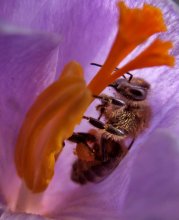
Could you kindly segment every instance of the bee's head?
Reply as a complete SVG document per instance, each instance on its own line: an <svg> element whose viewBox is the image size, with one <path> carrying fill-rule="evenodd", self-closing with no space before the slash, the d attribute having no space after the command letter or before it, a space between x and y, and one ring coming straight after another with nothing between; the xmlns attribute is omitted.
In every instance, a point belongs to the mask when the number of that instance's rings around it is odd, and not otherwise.
<svg viewBox="0 0 179 220"><path fill-rule="evenodd" d="M109 85L109 86L113 87L116 91L128 99L135 101L142 101L146 99L148 91L150 88L150 84L145 81L145 80L141 78L133 77L130 82L126 79L118 79L113 83Z"/></svg>

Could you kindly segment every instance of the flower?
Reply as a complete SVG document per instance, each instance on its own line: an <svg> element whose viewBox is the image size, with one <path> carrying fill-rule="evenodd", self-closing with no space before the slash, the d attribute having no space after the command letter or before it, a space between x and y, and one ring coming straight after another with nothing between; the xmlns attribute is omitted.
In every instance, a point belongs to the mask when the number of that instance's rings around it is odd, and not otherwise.
<svg viewBox="0 0 179 220"><path fill-rule="evenodd" d="M62 150L62 142L72 135L75 125L80 122L85 111L92 101L92 97L91 93L97 95L111 83L125 73L136 68L140 68L161 65L174 66L174 57L168 54L168 50L172 47L171 41L163 41L156 39L143 51L133 59L114 73L113 71L119 62L134 49L149 38L153 34L160 31L166 31L166 27L164 23L161 11L157 8L145 3L142 9L129 9L123 2L119 2L118 6L120 13L119 24L119 28L118 32L108 56L104 64L89 84L88 89L83 78L83 71L79 64L75 62L71 62L65 66L59 78L39 95L27 113L18 135L15 151L15 162L18 174L25 182L28 187L32 192L37 193L43 192L48 186L54 174L54 168L57 158ZM135 26L128 31L134 21ZM149 22L146 18L153 15Z"/></svg>
<svg viewBox="0 0 179 220"><path fill-rule="evenodd" d="M142 75L152 81L153 89L161 94L162 83L165 83L165 89L162 97L151 96L155 115L153 121L150 131L135 144L136 147L109 179L97 186L87 186L83 188L77 186L70 182L66 174L71 165L71 156L69 156L69 149L65 148L62 156L57 165L57 172L51 185L48 189L44 196L44 209L40 212L47 212L58 220L66 217L69 219L76 216L87 219L91 219L93 214L97 220L102 216L101 210L105 207L107 211L102 213L106 219L118 219L120 215L124 219L129 219L135 215L139 217L142 216L140 207L135 207L130 204L136 199L135 192L131 186L132 182L130 173L133 174L137 173L140 178L137 166L141 167L140 160L135 163L135 158L141 150L136 146L142 144L146 146L143 150L148 149L148 146L162 143L167 151L162 152L160 148L153 155L154 164L157 164L157 156L161 155L160 161L167 158L165 152L169 152L171 156L169 162L174 159L170 153L174 151L178 144L169 132L171 127L173 135L177 129L177 125L173 125L174 118L170 116L170 111L176 112L177 102L169 101L166 109L166 100L171 97L176 98L177 82L173 81L176 68L171 70L166 68L155 68L156 74L148 74L151 70L142 70ZM6 175L1 172L1 187L7 203L8 201L13 206L12 202L16 195L19 183L12 162L12 148L19 128L25 113L38 93L56 78L56 70L60 70L60 63L61 55L57 48L60 43L60 38L53 35L30 32L21 33L24 30L15 30L11 27L5 26L1 38L2 53L1 68L6 75L2 74L2 87L0 87L3 97L2 101L1 134L1 166ZM5 11L4 18L22 27L35 28L38 30L53 30L52 24L44 26L46 19L45 13L50 4L39 1L38 6L36 5L35 9L44 8L43 17L33 18L29 21L20 17L28 12L25 9L26 4L20 4L18 8L17 2L14 3L17 8L13 17L7 15L13 12L6 12L12 8L7 7L5 0L2 4L2 17ZM177 33L177 23L174 23L177 16L174 10L174 6L170 3L164 7L167 1L163 1L158 4L164 11L167 20L168 15L172 21L168 21L169 30L168 35L175 42L173 53L177 57L177 48L178 42L175 33ZM89 58L82 56L82 64L84 65L93 59L100 47L96 40L95 45L96 48L88 53ZM157 127L165 127L169 129L168 133L162 132L158 135L149 133ZM106 28L106 33L113 29L110 25L112 19L108 13L107 4L101 3L107 11L104 15L109 15L109 22ZM67 14L71 19L73 7L82 8L81 4L72 2ZM162 214L161 210L152 209L154 216ZM126 194L133 191L133 197L128 199ZM173 87L172 94L167 90L167 86L171 88L171 84ZM173 211L173 207L169 207L168 217ZM152 179L156 181L160 178L156 174ZM147 154L146 158L148 162L147 166L150 167L150 161ZM7 185L8 181L13 181L14 186ZM95 62L99 61L104 62L101 58L96 57ZM107 36L104 31L103 37L104 43ZM138 183L139 179L134 179L135 187ZM34 198L28 199L28 202L34 202ZM21 93L17 91L26 91L26 95ZM172 149L168 149L167 140L170 145ZM91 3L84 3L90 6L86 9L89 10ZM50 6L56 8L55 2ZM30 208L30 204L23 204L27 207ZM21 76L19 74L23 71L25 75ZM49 211L54 207L53 214ZM33 77L30 77L33 71L35 73ZM113 7L114 2L108 5ZM18 64L23 62L23 70L21 65ZM107 49L108 42L104 45ZM151 137L154 137L153 142L151 142ZM129 0L129 4L133 4L133 2ZM62 58L66 61L70 58ZM61 206L60 211L56 207ZM38 23L42 26L35 22L44 19ZM145 209L148 211L146 202ZM79 48L77 53L81 54ZM7 46L7 42L12 44ZM161 142L163 138L166 142ZM172 188L177 190L177 186ZM21 188L21 192L26 189ZM33 197L30 193L28 197ZM151 198L156 199L155 195ZM102 44L100 37L100 45ZM77 58L81 56L77 54ZM29 82L31 78L32 84ZM49 206L53 203L53 207ZM53 16L48 18L53 19ZM22 203L19 200L18 204ZM125 211L122 210L125 206ZM134 4L141 4L139 2ZM166 73L159 74L166 71ZM156 107L156 100L158 104ZM170 172L170 165L168 173ZM99 11L96 10L98 15ZM75 51L73 56L75 57ZM176 170L176 166L173 166Z"/></svg>

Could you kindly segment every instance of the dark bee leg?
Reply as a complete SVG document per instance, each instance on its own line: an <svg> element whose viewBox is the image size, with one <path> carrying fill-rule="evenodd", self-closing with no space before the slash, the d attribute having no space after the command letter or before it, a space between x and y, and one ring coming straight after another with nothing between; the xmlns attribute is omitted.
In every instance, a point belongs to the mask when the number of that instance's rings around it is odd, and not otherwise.
<svg viewBox="0 0 179 220"><path fill-rule="evenodd" d="M100 143L101 141L102 158L102 161L105 162L106 162L108 158L107 157L107 153L106 149L107 145L106 144L108 143L105 138L102 137Z"/></svg>
<svg viewBox="0 0 179 220"><path fill-rule="evenodd" d="M124 101L113 97L108 96L104 95L106 96L101 96L93 95L93 97L94 97L101 100L102 102L102 104L97 106L96 108L100 113L99 118L98 116L98 120L100 120L105 111L106 107L110 104L114 104L115 105L120 106L120 107L125 105L125 102Z"/></svg>
<svg viewBox="0 0 179 220"><path fill-rule="evenodd" d="M110 124L105 124L102 122L96 119L91 117L83 116L84 119L88 120L90 124L100 129L103 129L112 134L118 135L121 136L125 136L126 134L126 132L120 129L115 128L115 127Z"/></svg>
<svg viewBox="0 0 179 220"><path fill-rule="evenodd" d="M89 133L77 132L79 133L73 133L72 136L69 137L68 140L75 143L84 143L90 141L95 142L93 141L97 141L96 140L95 136Z"/></svg>
<svg viewBox="0 0 179 220"><path fill-rule="evenodd" d="M108 96L101 96L93 95L94 98L97 98L103 101L101 102L105 105L109 104L113 104L119 106L124 106L125 104L126 103L122 100Z"/></svg>
<svg viewBox="0 0 179 220"><path fill-rule="evenodd" d="M105 105L99 105L97 106L96 107L96 108L100 113L97 119L100 120L105 111L106 107Z"/></svg>
<svg viewBox="0 0 179 220"><path fill-rule="evenodd" d="M135 138L133 138L129 146L128 145L128 150L130 150L135 140Z"/></svg>
<svg viewBox="0 0 179 220"><path fill-rule="evenodd" d="M95 142L96 140L95 136L91 134L87 133L80 132L78 133L73 133L72 136L71 136L66 140L70 140L69 141L79 144L77 143L83 143L85 147L87 147L89 151L91 151L93 154L93 151L89 146L87 143L88 141Z"/></svg>
<svg viewBox="0 0 179 220"><path fill-rule="evenodd" d="M108 98L108 100L107 101L106 97L102 96L98 96L94 95L92 96L99 99L102 101L102 104L96 106L96 110L100 112L99 117L98 115L98 120L100 120L104 113L106 108L109 104L110 103Z"/></svg>

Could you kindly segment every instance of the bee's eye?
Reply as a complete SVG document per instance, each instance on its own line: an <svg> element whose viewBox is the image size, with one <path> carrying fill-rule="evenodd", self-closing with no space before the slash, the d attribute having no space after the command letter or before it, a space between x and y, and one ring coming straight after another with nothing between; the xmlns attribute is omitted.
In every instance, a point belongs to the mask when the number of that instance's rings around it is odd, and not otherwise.
<svg viewBox="0 0 179 220"><path fill-rule="evenodd" d="M143 96L143 94L140 90L132 89L129 91L136 96L140 96L139 97Z"/></svg>
<svg viewBox="0 0 179 220"><path fill-rule="evenodd" d="M131 88L129 91L131 95L134 100L144 100L146 97L147 96L147 92L144 90L140 88Z"/></svg>

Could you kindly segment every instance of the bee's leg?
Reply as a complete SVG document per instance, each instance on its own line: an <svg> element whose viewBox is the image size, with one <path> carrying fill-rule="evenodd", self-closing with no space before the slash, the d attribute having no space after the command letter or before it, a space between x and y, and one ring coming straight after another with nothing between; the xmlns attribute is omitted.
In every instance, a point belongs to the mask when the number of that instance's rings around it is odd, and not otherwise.
<svg viewBox="0 0 179 220"><path fill-rule="evenodd" d="M75 131L72 135L72 136L69 137L68 140L75 143L84 143L89 141L93 142L97 140L96 139L95 136L89 133L77 132L76 134Z"/></svg>
<svg viewBox="0 0 179 220"><path fill-rule="evenodd" d="M102 161L105 162L106 162L108 158L107 157L107 148L106 150L107 145L106 144L108 143L105 138L104 139L102 135L101 139L100 143L101 141L102 158Z"/></svg>
<svg viewBox="0 0 179 220"><path fill-rule="evenodd" d="M102 105L104 104L96 106L96 108L100 113L98 117L98 120L100 120L104 113L106 109L106 105Z"/></svg>
<svg viewBox="0 0 179 220"><path fill-rule="evenodd" d="M71 142L79 144L77 143L83 143L86 148L87 146L88 150L90 150L92 153L93 151L89 146L87 143L88 141L91 142L95 142L96 140L95 136L89 133L77 132L79 133L73 133L72 136L70 136L67 140L71 141Z"/></svg>
<svg viewBox="0 0 179 220"><path fill-rule="evenodd" d="M127 149L130 150L135 140L135 138L133 138L130 144Z"/></svg>
<svg viewBox="0 0 179 220"><path fill-rule="evenodd" d="M99 118L98 116L98 120L100 120L105 111L106 107L110 104L114 104L115 105L120 106L120 107L125 105L125 102L119 99L114 98L106 95L104 96L98 96L94 95L92 96L99 99L102 101L102 104L97 106L96 105L96 109L100 112Z"/></svg>
<svg viewBox="0 0 179 220"><path fill-rule="evenodd" d="M101 100L103 104L104 105L113 104L121 107L125 105L125 102L123 100L119 99L109 96L105 95L106 96L99 96L93 95L94 98L97 98Z"/></svg>
<svg viewBox="0 0 179 220"><path fill-rule="evenodd" d="M100 128L98 129L103 129L112 134L122 136L126 136L127 132L126 134L126 131L124 131L115 127L114 126L110 124L106 124L96 119L91 117L83 116L83 118L89 121L89 123L95 127Z"/></svg>
<svg viewBox="0 0 179 220"><path fill-rule="evenodd" d="M110 103L109 98L108 100L106 95L104 96L105 95L99 96L93 95L94 98L101 99L99 100L103 103L101 104L96 106L96 110L100 112L99 117L98 115L98 120L100 120L104 113L106 109L106 108Z"/></svg>

